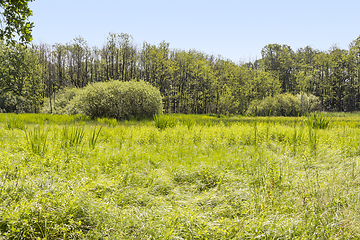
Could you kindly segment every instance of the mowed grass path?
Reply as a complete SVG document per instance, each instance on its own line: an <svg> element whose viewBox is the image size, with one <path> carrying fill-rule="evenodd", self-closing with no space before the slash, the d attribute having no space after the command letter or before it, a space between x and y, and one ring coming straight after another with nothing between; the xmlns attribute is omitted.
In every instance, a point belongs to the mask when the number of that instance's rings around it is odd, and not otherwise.
<svg viewBox="0 0 360 240"><path fill-rule="evenodd" d="M179 115L173 116L178 124L160 131L151 120L119 122L109 119L93 121L81 116L20 115L0 114L0 236L5 239L254 239L360 239L360 193L359 157L360 153L360 130L357 115L334 115L330 129L314 129L307 127L306 118L223 118Z"/></svg>

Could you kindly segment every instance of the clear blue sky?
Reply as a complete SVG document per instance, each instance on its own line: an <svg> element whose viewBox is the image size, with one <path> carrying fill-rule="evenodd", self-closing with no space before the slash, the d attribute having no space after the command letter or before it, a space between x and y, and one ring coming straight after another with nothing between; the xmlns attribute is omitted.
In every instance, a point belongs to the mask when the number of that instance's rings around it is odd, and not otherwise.
<svg viewBox="0 0 360 240"><path fill-rule="evenodd" d="M236 62L254 60L261 57L261 50L265 45L273 43L286 44L296 50L300 47L311 46L317 49L325 51L335 44L341 48L348 49L348 45L360 35L360 0L344 0L340 1L324 0L304 0L300 1L278 0L260 0L256 1L246 0L221 0L216 1L210 0L98 0L36 0L29 4L34 15L31 19L35 25L33 32L34 43L63 44L67 43L77 36L82 36L90 46L96 46L100 47L104 44L109 33L126 33L132 35L135 43L141 46L144 41L153 44L157 44L163 41L170 43L170 48L186 50L195 49L209 54L220 55Z"/></svg>

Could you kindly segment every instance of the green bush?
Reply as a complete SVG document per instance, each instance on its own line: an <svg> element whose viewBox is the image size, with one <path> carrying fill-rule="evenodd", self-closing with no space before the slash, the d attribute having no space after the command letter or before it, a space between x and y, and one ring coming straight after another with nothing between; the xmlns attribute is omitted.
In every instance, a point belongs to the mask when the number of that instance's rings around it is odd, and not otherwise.
<svg viewBox="0 0 360 240"><path fill-rule="evenodd" d="M64 89L55 95L55 102L52 102L52 107L50 104L50 100L48 99L47 98L42 109L43 114L44 113L48 113L64 115L70 115L81 114L82 112L77 107L75 104L76 101L73 99L80 95L82 91L82 89L76 88L68 88Z"/></svg>
<svg viewBox="0 0 360 240"><path fill-rule="evenodd" d="M288 93L280 94L273 97L267 97L262 100L255 100L251 102L249 107L246 113L247 115L268 116L297 116L301 115L301 102L294 96Z"/></svg>
<svg viewBox="0 0 360 240"><path fill-rule="evenodd" d="M13 113L30 113L34 110L32 106L30 101L24 97L15 95L8 93L2 93L4 94L0 94L0 112Z"/></svg>
<svg viewBox="0 0 360 240"><path fill-rule="evenodd" d="M149 84L142 81L138 82L132 81L128 82L112 81L110 82L100 82L88 85L88 86L82 89L70 88L72 89L65 89L64 91L57 95L53 108L52 114L66 114L70 115L77 114L84 114L89 116L93 119L98 118L114 118L119 120L135 118L151 118L154 114L158 114L162 113L162 98L159 90ZM50 113L50 104L48 99L46 105L43 109L43 113Z"/></svg>
<svg viewBox="0 0 360 240"><path fill-rule="evenodd" d="M101 117L114 118L118 120L136 118L150 118L155 114L160 114L162 111L162 98L159 90L147 83L143 82L134 82L136 81L126 82L113 81L111 82L104 82L92 84L84 88L80 95L73 100L75 100L74 105L83 113L93 118Z"/></svg>
<svg viewBox="0 0 360 240"><path fill-rule="evenodd" d="M304 112L304 113L308 113L316 111L321 111L322 109L322 105L320 99L314 95L309 93L309 94L304 93L304 94L301 95L300 93L296 95L296 96L301 103L302 101L302 105Z"/></svg>

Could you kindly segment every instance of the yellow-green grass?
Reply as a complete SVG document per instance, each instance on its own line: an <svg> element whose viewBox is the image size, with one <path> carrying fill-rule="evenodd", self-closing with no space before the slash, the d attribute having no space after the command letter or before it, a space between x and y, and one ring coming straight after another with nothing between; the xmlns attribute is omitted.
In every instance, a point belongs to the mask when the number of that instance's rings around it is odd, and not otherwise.
<svg viewBox="0 0 360 240"><path fill-rule="evenodd" d="M170 115L177 121L176 125L162 129L157 128L153 120L119 122L109 119L91 120L82 116L20 115L0 114L0 236L6 239L239 239L253 238L268 239L356 239L360 237L359 223L360 191L360 130L356 123L360 118L356 115L331 116L330 128L324 129L309 128L306 117L293 118L277 117L222 117L203 115Z"/></svg>

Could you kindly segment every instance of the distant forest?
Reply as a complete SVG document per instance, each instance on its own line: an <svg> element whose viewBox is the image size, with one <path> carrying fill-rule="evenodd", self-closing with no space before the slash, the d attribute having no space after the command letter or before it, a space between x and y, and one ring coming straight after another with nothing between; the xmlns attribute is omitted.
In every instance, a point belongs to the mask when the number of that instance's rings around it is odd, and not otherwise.
<svg viewBox="0 0 360 240"><path fill-rule="evenodd" d="M79 37L64 45L60 44L51 45L45 44L34 45L26 47L19 45L12 46L0 45L0 95L23 97L33 105L33 112L38 112L46 97L53 101L63 89L71 87L82 88L90 83L117 80L121 81L142 80L150 83L159 89L163 97L164 113L186 113L203 114L210 113L233 114L244 114L251 102L282 93L310 93L320 98L325 111L360 111L360 37L350 43L348 51L335 46L326 51L320 51L308 46L294 50L289 45L270 44L262 47L262 58L252 62L237 63L219 56L215 56L194 50L186 50L170 49L169 43L163 42L156 45L145 42L140 46L134 43L132 37L127 34L116 34L110 33L104 46L91 48L84 39Z"/></svg>

